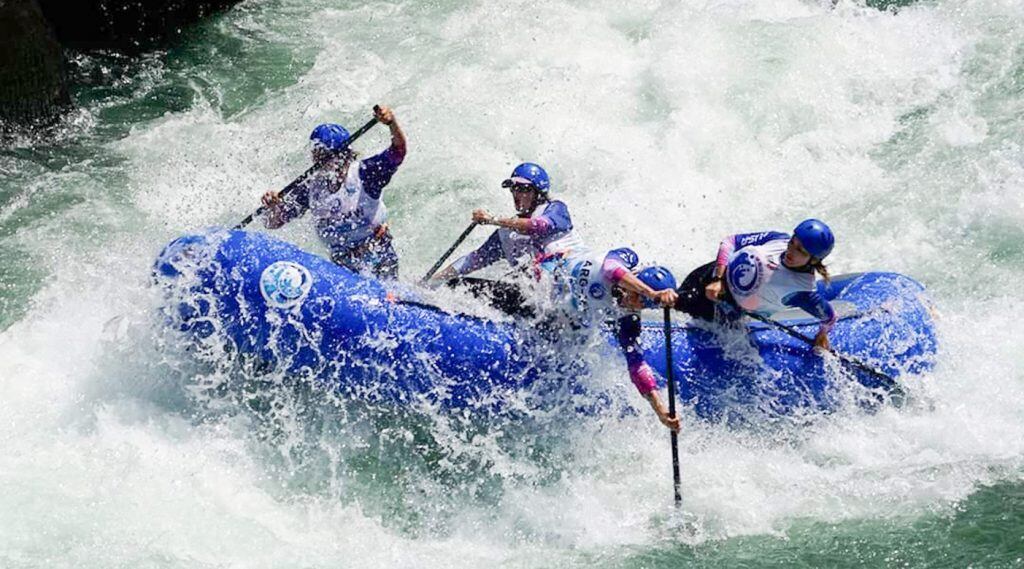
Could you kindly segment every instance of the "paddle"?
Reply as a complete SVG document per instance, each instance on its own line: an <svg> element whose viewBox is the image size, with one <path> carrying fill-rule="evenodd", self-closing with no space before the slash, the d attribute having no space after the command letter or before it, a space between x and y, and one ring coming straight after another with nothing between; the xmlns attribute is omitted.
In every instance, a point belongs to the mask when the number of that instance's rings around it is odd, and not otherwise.
<svg viewBox="0 0 1024 569"><path fill-rule="evenodd" d="M893 395L901 399L905 397L905 392L894 378L864 363L829 348L827 351L845 364L871 375L880 380ZM814 340L791 327L756 313L747 311L742 311L745 315L781 330L793 337L801 340L813 346Z"/></svg>
<svg viewBox="0 0 1024 569"><path fill-rule="evenodd" d="M477 222L472 222L462 233L456 240L424 276L420 281L420 284L425 284L430 279L446 260L455 250L468 236L478 224Z"/></svg>
<svg viewBox="0 0 1024 569"><path fill-rule="evenodd" d="M311 175L322 166L319 164L314 164L279 192L279 197L283 198L288 194L298 187ZM377 119L373 118L352 134L349 138L338 151L346 149L356 140L378 123ZM236 230L246 227L256 217L260 215L266 210L266 206L260 206L256 211L250 214L238 224L232 228ZM379 106L375 105L374 111L378 110Z"/></svg>
<svg viewBox="0 0 1024 569"><path fill-rule="evenodd" d="M676 418L676 399L673 364L671 332L671 308L664 307L664 322L666 349L666 377L668 385L669 413L670 418ZM676 507L681 506L681 481L679 461L677 431L670 431L674 488L674 498Z"/></svg>

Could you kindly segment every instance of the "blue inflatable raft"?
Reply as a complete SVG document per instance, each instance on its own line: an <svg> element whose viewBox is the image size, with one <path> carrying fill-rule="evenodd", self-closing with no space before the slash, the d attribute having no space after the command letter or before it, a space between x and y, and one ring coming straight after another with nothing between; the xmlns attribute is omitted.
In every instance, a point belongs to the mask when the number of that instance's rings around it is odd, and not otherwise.
<svg viewBox="0 0 1024 569"><path fill-rule="evenodd" d="M260 360L262 367L309 378L347 396L401 404L418 401L449 407L520 408L566 397L594 402L601 397L586 388L586 371L571 349L549 344L526 326L452 313L418 302L415 291L397 283L384 283L357 275L266 234L216 229L176 239L161 252L154 267L155 280L165 293L167 322L192 342L226 341L238 355ZM869 394L882 388L877 379L869 374L834 369L803 342L763 323L752 322L746 332L692 324L673 327L673 358L680 399L702 417L716 419L749 409L782 415L805 411L831 411L851 393ZM926 371L933 365L937 346L924 287L908 277L891 273L865 273L838 277L821 292L837 306L842 316L830 335L834 348L893 376ZM666 375L664 329L660 321L644 323L643 342L648 360L662 376ZM804 314L782 314L782 322L812 336L818 325ZM606 355L622 367L623 382L628 383L625 367L611 348Z"/></svg>

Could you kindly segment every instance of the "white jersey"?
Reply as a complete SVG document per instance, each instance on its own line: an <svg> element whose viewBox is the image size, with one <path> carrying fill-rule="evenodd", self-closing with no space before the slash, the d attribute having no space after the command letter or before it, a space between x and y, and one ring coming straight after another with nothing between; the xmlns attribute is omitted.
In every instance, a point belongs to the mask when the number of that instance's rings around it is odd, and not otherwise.
<svg viewBox="0 0 1024 569"><path fill-rule="evenodd" d="M343 184L339 186L336 173L332 170L319 172L311 177L307 185L309 210L314 218L319 236L332 251L349 249L361 245L373 236L378 227L387 220L387 209L380 199L369 196L363 189L363 184L360 174L361 162L354 161L350 164Z"/></svg>
<svg viewBox="0 0 1024 569"><path fill-rule="evenodd" d="M765 315L769 315L787 308L786 302L794 293L815 291L815 278L814 273L795 271L788 268L781 262L788 245L788 240L778 239L759 245L748 245L733 252L728 259L726 278L729 289L737 304L746 310Z"/></svg>
<svg viewBox="0 0 1024 569"><path fill-rule="evenodd" d="M542 263L541 267L550 272L554 285L553 289L556 302L580 325L587 326L616 318L623 314L613 293L616 285L602 269L609 255L614 255L626 268L631 268L637 264L635 253L626 249L618 249L611 252L598 255L587 252L583 252L553 259Z"/></svg>
<svg viewBox="0 0 1024 569"><path fill-rule="evenodd" d="M497 230L503 254L510 264L516 265L520 257L528 254L532 257L553 255L559 253L585 252L586 249L582 241L573 231L561 232L546 238L515 232L508 228L500 228ZM540 216L544 213L536 210L531 218Z"/></svg>

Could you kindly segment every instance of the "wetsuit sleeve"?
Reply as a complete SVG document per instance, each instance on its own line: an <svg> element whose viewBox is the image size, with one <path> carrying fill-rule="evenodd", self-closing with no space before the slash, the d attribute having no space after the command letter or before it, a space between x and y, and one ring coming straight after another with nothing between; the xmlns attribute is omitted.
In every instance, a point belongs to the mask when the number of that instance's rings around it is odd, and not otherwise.
<svg viewBox="0 0 1024 569"><path fill-rule="evenodd" d="M552 201L544 210L541 215L530 219L530 224L524 234L541 237L546 237L570 231L573 227L567 206L562 201Z"/></svg>
<svg viewBox="0 0 1024 569"><path fill-rule="evenodd" d="M619 344L627 361L629 373L632 383L643 396L657 389L657 385L655 373L643 358L643 352L639 342L641 327L639 315L633 314L618 319L616 334Z"/></svg>
<svg viewBox="0 0 1024 569"><path fill-rule="evenodd" d="M827 333L835 323L837 319L836 313L830 303L826 300L816 291L800 291L786 296L783 300L783 304L787 306L796 307L804 310L813 316L819 319L821 323L819 331Z"/></svg>
<svg viewBox="0 0 1024 569"><path fill-rule="evenodd" d="M737 249L752 245L762 245L771 241L782 239L788 240L790 236L785 233L774 231L769 231L765 232L737 234L725 238L720 244L716 261L716 267L724 267L728 262L729 256Z"/></svg>
<svg viewBox="0 0 1024 569"><path fill-rule="evenodd" d="M603 278L613 283L617 283L625 273L636 267L639 261L638 256L632 249L626 248L621 248L610 251L606 256L602 264L601 273Z"/></svg>
<svg viewBox="0 0 1024 569"><path fill-rule="evenodd" d="M490 265L502 258L503 252L498 231L494 231L484 244L477 249L458 259L452 265L453 269L460 275L464 275Z"/></svg>
<svg viewBox="0 0 1024 569"><path fill-rule="evenodd" d="M384 187L389 183L392 177L404 159L404 154L400 152L394 147L390 147L378 154L360 162L360 168L359 175L363 185L364 192L373 199L379 199Z"/></svg>

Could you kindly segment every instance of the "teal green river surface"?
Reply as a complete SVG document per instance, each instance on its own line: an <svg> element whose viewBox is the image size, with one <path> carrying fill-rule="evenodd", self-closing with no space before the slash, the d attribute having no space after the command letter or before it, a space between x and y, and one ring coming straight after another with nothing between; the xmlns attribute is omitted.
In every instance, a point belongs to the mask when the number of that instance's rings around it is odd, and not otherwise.
<svg viewBox="0 0 1024 569"><path fill-rule="evenodd" d="M171 45L135 58L99 53L72 56L69 66L78 107L54 132L15 139L0 154L0 567L152 568L523 567L1024 567L1024 44L1024 4L1018 0L922 1L883 11L853 0L510 1L350 2L323 0L252 0L183 31ZM839 237L829 265L833 273L893 269L925 283L935 303L940 350L934 371L906 379L910 403L869 414L852 404L835 413L729 427L682 413L682 509L673 510L668 435L633 389L620 360L594 361L592 381L616 393L631 411L591 417L527 410L512 417L445 411L424 404L398 409L339 398L286 377L267 377L235 363L230 353L190 355L161 324L149 269L162 246L185 231L235 223L307 166L308 132L320 121L362 125L376 103L391 105L409 137L409 157L384 194L407 281L424 272L466 225L474 207L512 213L508 194L498 185L516 163L530 159L548 166L557 195L570 204L578 231L594 249L626 245L682 274L711 259L722 236L743 231L787 229L809 215L826 219ZM308 220L279 230L280 237L322 254ZM386 129L376 128L356 145L366 154L387 145Z"/></svg>

